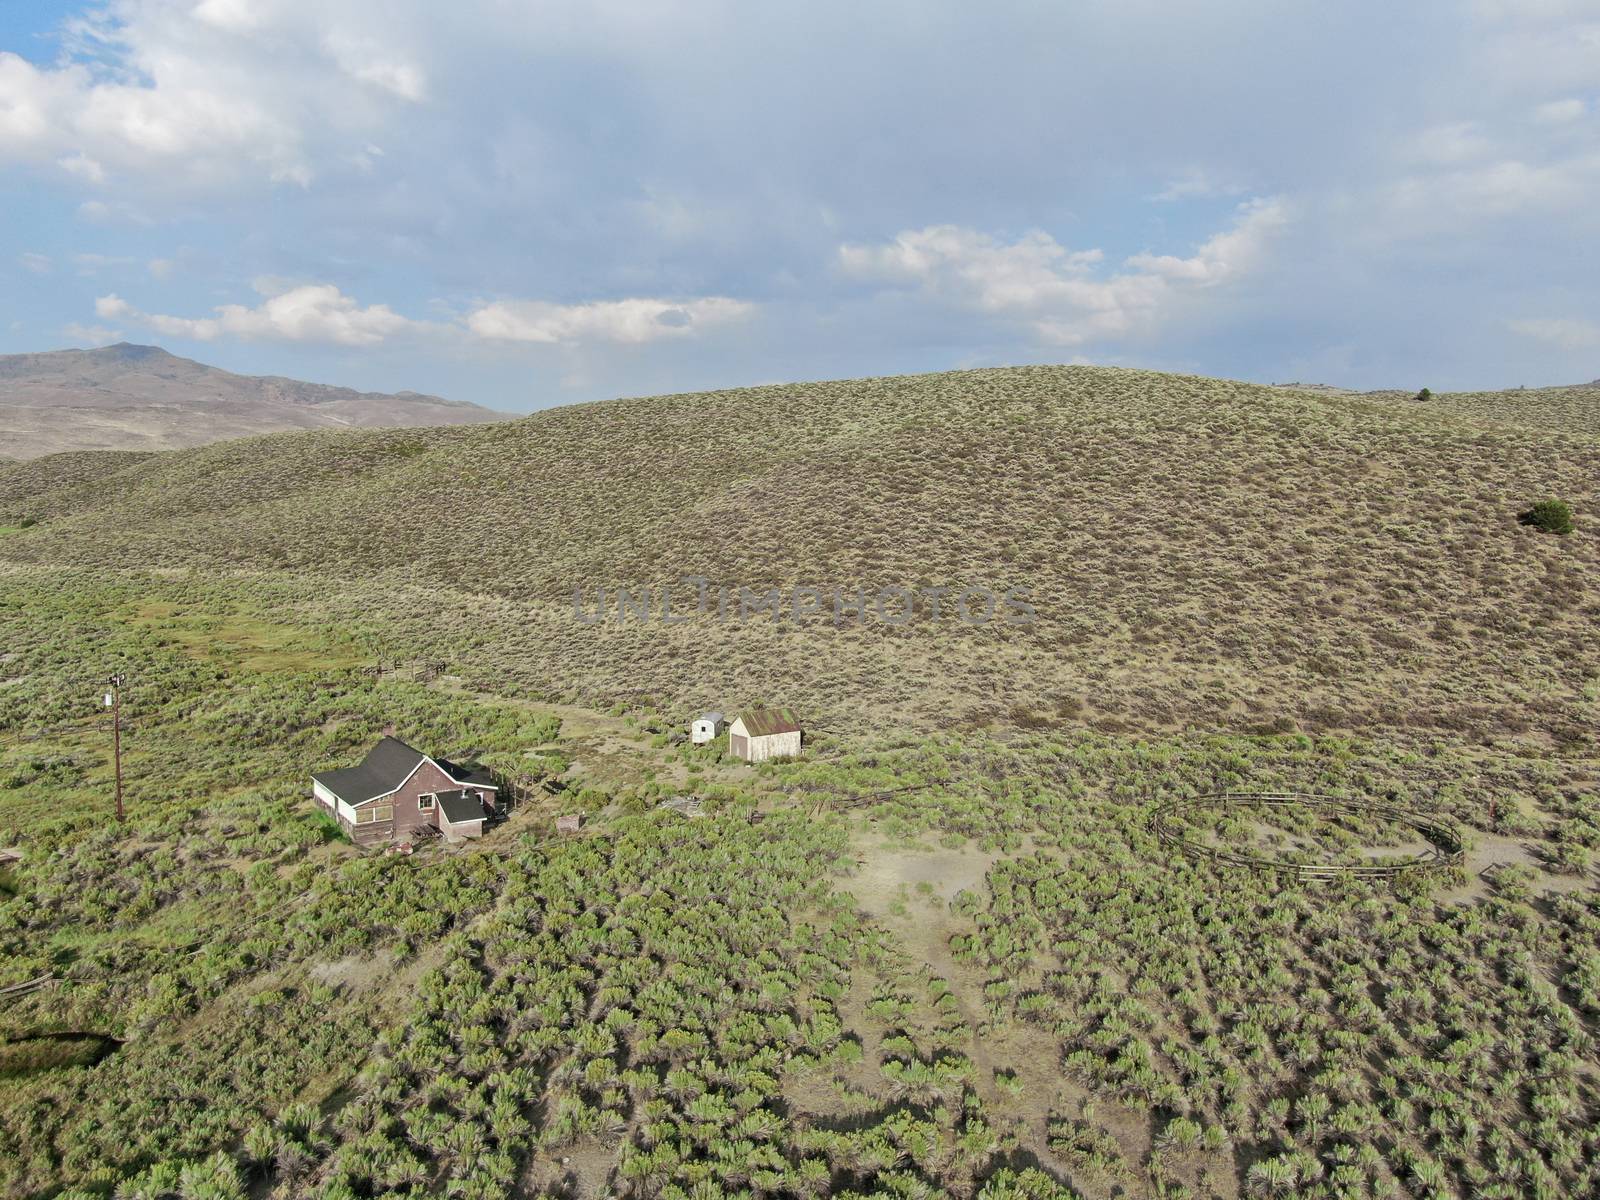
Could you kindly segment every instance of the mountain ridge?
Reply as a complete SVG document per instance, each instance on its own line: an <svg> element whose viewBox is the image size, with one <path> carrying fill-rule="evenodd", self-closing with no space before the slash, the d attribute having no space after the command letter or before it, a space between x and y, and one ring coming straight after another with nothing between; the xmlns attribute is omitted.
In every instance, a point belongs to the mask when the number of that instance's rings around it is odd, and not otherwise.
<svg viewBox="0 0 1600 1200"><path fill-rule="evenodd" d="M173 450L271 432L341 426L370 428L485 423L510 417L476 405L411 391L375 393L275 376L245 376L172 354L160 347L123 342L96 349L73 349L0 356L0 456L24 460L59 452L90 450Z"/></svg>

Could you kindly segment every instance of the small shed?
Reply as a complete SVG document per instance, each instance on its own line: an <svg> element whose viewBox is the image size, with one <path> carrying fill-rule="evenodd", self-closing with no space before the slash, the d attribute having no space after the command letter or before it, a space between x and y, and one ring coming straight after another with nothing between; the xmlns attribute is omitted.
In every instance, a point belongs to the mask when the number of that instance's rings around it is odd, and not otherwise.
<svg viewBox="0 0 1600 1200"><path fill-rule="evenodd" d="M799 755L802 742L802 730L797 718L790 708L750 710L739 715L729 728L729 743L732 754L752 762L760 762L774 757Z"/></svg>
<svg viewBox="0 0 1600 1200"><path fill-rule="evenodd" d="M691 742L696 745L704 744L714 739L722 733L727 726L722 712L707 712L691 723Z"/></svg>

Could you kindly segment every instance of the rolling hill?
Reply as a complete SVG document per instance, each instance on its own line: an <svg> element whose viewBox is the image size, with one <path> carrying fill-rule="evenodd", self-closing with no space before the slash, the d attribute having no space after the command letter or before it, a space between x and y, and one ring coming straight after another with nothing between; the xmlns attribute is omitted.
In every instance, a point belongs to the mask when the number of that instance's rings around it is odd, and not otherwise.
<svg viewBox="0 0 1600 1200"><path fill-rule="evenodd" d="M170 354L157 347L123 343L103 348L0 356L0 454L14 460L73 450L164 450L283 430L354 426L373 427L487 422L505 418L480 406L409 392L392 395L362 392L276 377L244 377Z"/></svg>
<svg viewBox="0 0 1600 1200"><path fill-rule="evenodd" d="M168 452L75 451L0 467L0 844L0 1036L0 1194L38 1200L70 1196L979 1196L980 1200L1593 1195L1600 1180L1600 963L1597 534L1600 443L1583 389L1434 398L1282 389L1136 371L1038 367L599 402L488 426L287 432ZM459 846L422 836L402 854L354 846L309 794L307 773L357 763L383 733L492 770L515 800L506 822ZM867 614L739 612L738 591L1026 587L1032 623L963 623L956 591ZM699 747L672 737L701 706L737 710L757 700L793 705L807 726L799 758L740 762L725 736ZM676 581L675 620L620 618L615 590ZM1570 500L1578 527L1563 538L1518 523L1532 498ZM124 674L119 776L101 694L110 673Z"/></svg>
<svg viewBox="0 0 1600 1200"><path fill-rule="evenodd" d="M371 623L396 654L430 657L488 685L603 705L644 695L679 708L767 700L794 704L828 728L1087 725L1104 730L1391 730L1592 745L1600 696L1600 536L1600 445L1593 388L1435 398L1315 393L1115 368L1026 367L622 400L566 407L491 426L284 433L159 454L55 454L0 470L0 523L38 522L0 540L0 560L19 568L190 569L211 588L230 580L327 619ZM709 580L709 611L669 622L619 617L614 590L669 586L690 575ZM949 587L938 617L924 594L912 620L833 618L831 593ZM1027 589L1033 624L966 624L952 609L957 591ZM738 617L739 594L801 587L822 592L822 614ZM1576 533L1556 538L1519 525L1518 514L1543 496L1564 496L1581 515ZM697 601L696 585L675 583L674 616ZM592 618L597 588L607 591L608 620ZM717 618L717 588L730 595L730 618Z"/></svg>

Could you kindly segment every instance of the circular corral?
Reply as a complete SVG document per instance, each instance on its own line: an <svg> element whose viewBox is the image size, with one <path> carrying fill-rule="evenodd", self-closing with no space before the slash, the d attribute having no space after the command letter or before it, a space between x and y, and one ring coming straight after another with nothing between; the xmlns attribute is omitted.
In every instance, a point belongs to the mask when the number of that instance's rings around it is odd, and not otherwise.
<svg viewBox="0 0 1600 1200"><path fill-rule="evenodd" d="M1439 869L1459 865L1465 856L1460 835L1443 821L1396 805L1305 793L1229 793L1215 793L1170 801L1157 808L1150 818L1150 828L1163 844L1174 846L1192 858L1206 859L1226 865L1278 871L1310 879L1345 877L1368 878L1391 878L1406 871ZM1233 850L1191 837L1174 827L1174 819L1194 810L1244 806L1299 807L1334 813L1381 818L1414 830L1428 845L1429 849L1399 861L1364 863L1300 863Z"/></svg>

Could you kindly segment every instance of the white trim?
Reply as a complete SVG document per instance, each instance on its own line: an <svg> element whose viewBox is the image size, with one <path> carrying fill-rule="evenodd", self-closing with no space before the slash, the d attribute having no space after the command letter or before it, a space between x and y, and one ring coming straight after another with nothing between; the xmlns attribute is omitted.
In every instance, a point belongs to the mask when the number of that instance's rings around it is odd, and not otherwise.
<svg viewBox="0 0 1600 1200"><path fill-rule="evenodd" d="M386 792L355 803L351 807L360 808L392 796L404 788L425 763L431 764L451 782L462 788L475 788L495 792L500 790L499 785L478 783L456 777L428 755L423 754L421 759L397 786ZM329 796L335 796L332 792L313 778L314 790L320 788L327 792ZM348 804L342 797L335 797L341 805Z"/></svg>
<svg viewBox="0 0 1600 1200"><path fill-rule="evenodd" d="M444 772L452 781L464 789L468 788L492 791L496 791L500 790L499 785L481 783L455 777L449 775L449 772Z"/></svg>

